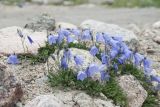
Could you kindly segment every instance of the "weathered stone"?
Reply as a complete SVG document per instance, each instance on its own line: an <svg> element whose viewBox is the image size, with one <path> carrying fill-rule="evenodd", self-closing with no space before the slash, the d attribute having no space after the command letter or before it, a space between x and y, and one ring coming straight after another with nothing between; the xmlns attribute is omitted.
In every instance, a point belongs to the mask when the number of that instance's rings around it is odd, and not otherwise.
<svg viewBox="0 0 160 107"><path fill-rule="evenodd" d="M34 32L30 30L19 28L21 27L14 26L13 27L9 27L1 29L0 30L0 54L5 54L22 53L37 53L38 49L39 48L45 45L45 42L47 38L47 33L45 32ZM22 30L23 35L24 33L25 38L22 38L18 35L17 30L17 29ZM27 36L30 36L34 42L34 43L31 44L28 39ZM22 41L24 40L24 45L22 45ZM24 50L25 48L25 52Z"/></svg>
<svg viewBox="0 0 160 107"><path fill-rule="evenodd" d="M160 29L160 21L158 21L156 22L151 26L155 29Z"/></svg>
<svg viewBox="0 0 160 107"><path fill-rule="evenodd" d="M94 57L89 53L91 52L82 49L72 48L70 48L70 49L72 56L69 61L68 63L68 67L72 69L74 69L72 70L76 73L79 71L85 71L90 64L94 63L100 65L101 65L101 61L96 57ZM59 69L58 67L60 66L57 65L57 61L61 62L60 61L63 55L63 51L62 49L59 53L59 55L57 58L57 55L54 55L55 59L56 58L54 61L52 57L50 57L47 63L48 63L47 69L49 68L51 71L56 72L57 72L57 69ZM83 57L83 61L84 60L82 65L78 66L77 67L74 60L74 56L76 55L81 55ZM99 72L93 76L93 79L99 80L100 78L100 72ZM60 59L57 59L58 57ZM58 68L56 69L54 68Z"/></svg>
<svg viewBox="0 0 160 107"><path fill-rule="evenodd" d="M62 28L68 29L66 28L71 29L76 29L77 27L77 26L70 23L62 22L58 22L56 23L56 27L58 30L59 26Z"/></svg>
<svg viewBox="0 0 160 107"><path fill-rule="evenodd" d="M153 41L159 44L160 44L160 36L156 36L158 37L153 38Z"/></svg>
<svg viewBox="0 0 160 107"><path fill-rule="evenodd" d="M41 96L37 96L37 97L26 104L25 107L64 107L63 102L57 98L53 95L39 95Z"/></svg>
<svg viewBox="0 0 160 107"><path fill-rule="evenodd" d="M42 14L42 15L33 19L33 22L29 23L25 25L25 28L31 29L35 31L39 31L46 30L51 31L55 29L55 19L47 14Z"/></svg>
<svg viewBox="0 0 160 107"><path fill-rule="evenodd" d="M131 75L123 75L125 76L120 76L118 79L119 84L122 89L127 96L128 101L129 105L129 107L140 107L144 104L143 103L147 97L147 93L145 89L142 87L138 80L134 79L136 78Z"/></svg>
<svg viewBox="0 0 160 107"><path fill-rule="evenodd" d="M127 30L128 29L132 31L137 35L139 35L139 34L141 31L139 27L135 24L130 24L127 26Z"/></svg>
<svg viewBox="0 0 160 107"><path fill-rule="evenodd" d="M64 0L32 0L33 3L44 4L62 4Z"/></svg>
<svg viewBox="0 0 160 107"><path fill-rule="evenodd" d="M137 40L137 38L135 34L133 32L118 26L118 25L113 24L109 24L94 20L87 20L83 22L82 22L80 26L82 28L89 28L94 31L97 32L102 32L106 33L110 36L122 36L124 41L130 42L130 41L134 39L135 40Z"/></svg>

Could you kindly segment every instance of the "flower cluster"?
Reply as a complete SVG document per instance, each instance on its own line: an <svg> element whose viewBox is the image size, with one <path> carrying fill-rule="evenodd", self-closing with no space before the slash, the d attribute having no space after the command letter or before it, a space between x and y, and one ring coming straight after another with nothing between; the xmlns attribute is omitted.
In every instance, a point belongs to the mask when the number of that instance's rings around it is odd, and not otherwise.
<svg viewBox="0 0 160 107"><path fill-rule="evenodd" d="M95 35L90 29L81 29L83 30L77 29L67 29L61 28L58 30L53 34L48 35L48 42L50 46L59 44L58 45L58 46L63 43L66 43L66 46L73 42L74 43L78 43L76 42L83 43L88 42L92 43L92 46L91 46L89 51L92 56L95 57L100 54L101 60L101 65L97 65L96 62L89 65L86 70L82 71L79 71L77 75L77 79L82 81L88 77L91 77L96 74L99 73L101 74L101 80L107 80L108 82L110 75L111 71L114 70L116 74L117 73L119 72L119 66L125 66L125 64L132 64L136 67L140 67L144 69L144 74L148 77L150 77L150 80L153 81L160 83L160 77L158 76L153 75L152 72L151 61L143 55L140 54L136 51L132 51L123 40L124 39L120 36L114 36L112 37L106 33L97 32ZM64 69L68 69L68 63L72 57L72 53L68 47L64 49L64 52L60 62L60 67ZM83 56L79 55L78 55L73 56L73 58L76 66L80 66L84 64L84 60ZM8 59L8 63L16 64L19 62L15 59L18 58L14 55L11 55ZM25 37L24 36L20 30L16 30L21 38ZM32 39L28 36L27 37L28 39L31 44L34 43ZM98 47L102 46L101 49Z"/></svg>

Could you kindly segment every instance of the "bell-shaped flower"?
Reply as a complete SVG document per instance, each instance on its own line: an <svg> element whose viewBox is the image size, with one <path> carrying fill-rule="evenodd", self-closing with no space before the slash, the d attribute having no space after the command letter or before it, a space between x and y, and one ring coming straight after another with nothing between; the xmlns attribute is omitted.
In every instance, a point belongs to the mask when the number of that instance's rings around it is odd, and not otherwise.
<svg viewBox="0 0 160 107"><path fill-rule="evenodd" d="M67 48L68 49L64 49L63 55L68 59L70 59L72 56L71 50Z"/></svg>
<svg viewBox="0 0 160 107"><path fill-rule="evenodd" d="M92 39L91 31L88 29L86 29L82 31L81 39L84 41L91 41Z"/></svg>
<svg viewBox="0 0 160 107"><path fill-rule="evenodd" d="M71 33L77 37L81 36L80 35L80 30L78 29L73 29L72 28Z"/></svg>
<svg viewBox="0 0 160 107"><path fill-rule="evenodd" d="M151 81L154 81L160 83L160 76L155 76L151 75Z"/></svg>
<svg viewBox="0 0 160 107"><path fill-rule="evenodd" d="M71 35L70 35L68 36L67 37L67 43L69 43L74 42L75 38Z"/></svg>
<svg viewBox="0 0 160 107"><path fill-rule="evenodd" d="M13 54L12 54L8 57L7 62L9 64L15 64L13 65L18 64L19 64L19 59L18 61L17 55Z"/></svg>
<svg viewBox="0 0 160 107"><path fill-rule="evenodd" d="M118 44L119 42L111 38L109 42L109 44L113 47L111 48L116 48L120 46Z"/></svg>
<svg viewBox="0 0 160 107"><path fill-rule="evenodd" d="M77 66L78 65L82 65L84 60L82 56L80 55L76 55L75 57L74 55L74 60Z"/></svg>
<svg viewBox="0 0 160 107"><path fill-rule="evenodd" d="M28 40L29 40L30 44L34 43L34 42L30 36L27 36Z"/></svg>
<svg viewBox="0 0 160 107"><path fill-rule="evenodd" d="M127 59L131 58L131 57L133 53L131 50L127 49L125 49L124 52L124 54L126 58Z"/></svg>
<svg viewBox="0 0 160 107"><path fill-rule="evenodd" d="M151 68L151 61L149 59L145 58L144 57L143 64L144 68Z"/></svg>
<svg viewBox="0 0 160 107"><path fill-rule="evenodd" d="M48 41L49 45L56 44L58 38L58 34L57 36L55 35L49 35L48 37Z"/></svg>
<svg viewBox="0 0 160 107"><path fill-rule="evenodd" d="M105 43L105 41L102 33L97 33L96 36L96 42L101 43Z"/></svg>
<svg viewBox="0 0 160 107"><path fill-rule="evenodd" d="M79 71L77 76L77 80L81 80L82 81L87 78L87 74L83 71Z"/></svg>
<svg viewBox="0 0 160 107"><path fill-rule="evenodd" d="M104 54L106 53L101 53L101 58L102 64L108 64L108 59L107 55Z"/></svg>
<svg viewBox="0 0 160 107"><path fill-rule="evenodd" d="M99 72L101 73L101 80L104 81L109 81L110 77L110 76L107 72L103 71Z"/></svg>
<svg viewBox="0 0 160 107"><path fill-rule="evenodd" d="M90 64L86 71L88 77L92 77L96 72L99 72L99 66L96 64Z"/></svg>
<svg viewBox="0 0 160 107"><path fill-rule="evenodd" d="M112 38L106 34L104 33L103 32L103 37L106 45L108 45L110 41Z"/></svg>
<svg viewBox="0 0 160 107"><path fill-rule="evenodd" d="M115 63L113 66L115 72L118 72L118 64Z"/></svg>
<svg viewBox="0 0 160 107"><path fill-rule="evenodd" d="M142 61L143 61L144 57L144 56L138 53L134 53L136 54L133 54L134 65L139 66Z"/></svg>
<svg viewBox="0 0 160 107"><path fill-rule="evenodd" d="M63 69L67 69L68 67L67 59L64 55L61 59L61 66Z"/></svg>
<svg viewBox="0 0 160 107"><path fill-rule="evenodd" d="M114 59L118 54L119 53L117 48L112 48L110 52L110 55L111 59Z"/></svg>
<svg viewBox="0 0 160 107"><path fill-rule="evenodd" d="M63 42L64 38L64 34L60 33L58 33L58 37L57 40L58 44L61 44Z"/></svg>
<svg viewBox="0 0 160 107"><path fill-rule="evenodd" d="M123 53L122 56L119 58L118 59L119 64L124 64L124 63L126 59L126 57Z"/></svg>
<svg viewBox="0 0 160 107"><path fill-rule="evenodd" d="M99 52L99 50L95 45L93 46L92 46L90 50L90 54L94 56Z"/></svg>
<svg viewBox="0 0 160 107"><path fill-rule="evenodd" d="M58 34L62 35L66 37L68 37L71 33L69 29L67 29L61 28L60 30L59 28Z"/></svg>
<svg viewBox="0 0 160 107"><path fill-rule="evenodd" d="M121 36L113 36L115 37L111 37L115 40L121 42L123 41L123 37Z"/></svg>

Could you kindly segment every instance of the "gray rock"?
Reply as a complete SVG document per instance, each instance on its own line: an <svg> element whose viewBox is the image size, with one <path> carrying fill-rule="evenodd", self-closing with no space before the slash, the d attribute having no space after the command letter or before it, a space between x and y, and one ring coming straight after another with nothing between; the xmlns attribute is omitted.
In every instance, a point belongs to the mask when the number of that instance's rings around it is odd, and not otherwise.
<svg viewBox="0 0 160 107"><path fill-rule="evenodd" d="M9 27L1 29L0 30L0 54L5 54L22 53L37 53L38 49L39 48L41 47L39 46L43 46L45 45L45 41L47 38L47 33L45 32L34 32L30 30L24 29L21 28L16 26L11 26L13 27ZM17 29L22 30L22 32L24 36L23 41L24 39L24 45L22 45L22 39L17 33ZM34 43L31 44L26 36L28 36L29 35L31 37L34 42ZM25 52L24 50L25 48Z"/></svg>
<svg viewBox="0 0 160 107"><path fill-rule="evenodd" d="M106 98L105 99L100 97L98 97L94 98L81 91L70 91L66 92L62 91L56 91L58 92L54 93L55 96L64 102L65 106L66 107L116 107L113 103L113 101Z"/></svg>
<svg viewBox="0 0 160 107"><path fill-rule="evenodd" d="M158 38L158 36L154 38L153 37L153 41L159 44L160 44L160 35Z"/></svg>
<svg viewBox="0 0 160 107"><path fill-rule="evenodd" d="M139 34L141 31L139 27L135 24L130 24L127 26L127 30L128 29L132 31L137 35L139 35Z"/></svg>
<svg viewBox="0 0 160 107"><path fill-rule="evenodd" d="M66 28L71 29L76 29L77 27L77 26L70 23L62 22L58 22L56 23L56 27L58 30L59 26L62 28L68 29Z"/></svg>
<svg viewBox="0 0 160 107"><path fill-rule="evenodd" d="M41 95L39 96L38 96L26 104L24 107L64 107L64 105L62 101L57 98L53 95Z"/></svg>
<svg viewBox="0 0 160 107"><path fill-rule="evenodd" d="M129 105L129 107L141 107L143 103L147 97L147 93L146 91L141 85L138 80L134 79L136 78L131 75L123 75L125 76L120 76L118 79L119 84L122 89L127 96L128 101Z"/></svg>
<svg viewBox="0 0 160 107"><path fill-rule="evenodd" d="M160 21L158 21L156 22L151 26L155 29L160 29Z"/></svg>
<svg viewBox="0 0 160 107"><path fill-rule="evenodd" d="M114 0L89 0L88 2L92 4L101 4L106 3L110 5L112 5L114 2Z"/></svg>
<svg viewBox="0 0 160 107"><path fill-rule="evenodd" d="M64 0L32 0L33 3L44 4L58 4L56 5L61 4L62 4Z"/></svg>
<svg viewBox="0 0 160 107"><path fill-rule="evenodd" d="M94 20L87 20L83 22L82 22L80 26L82 28L89 28L94 31L97 32L102 32L106 33L111 36L122 36L124 41L130 42L130 41L134 39L135 40L137 40L137 38L135 34L133 32L118 26L118 25L113 24L109 24L102 22Z"/></svg>
<svg viewBox="0 0 160 107"><path fill-rule="evenodd" d="M47 14L42 14L41 16L34 18L32 22L25 25L25 28L31 29L35 31L39 31L46 30L51 31L55 29L55 19Z"/></svg>

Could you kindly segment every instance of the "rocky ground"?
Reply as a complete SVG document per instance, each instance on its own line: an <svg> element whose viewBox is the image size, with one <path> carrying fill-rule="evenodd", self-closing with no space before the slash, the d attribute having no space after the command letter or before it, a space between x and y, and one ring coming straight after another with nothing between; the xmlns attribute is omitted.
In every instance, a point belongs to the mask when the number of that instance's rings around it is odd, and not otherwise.
<svg viewBox="0 0 160 107"><path fill-rule="evenodd" d="M123 8L119 9L108 9L108 8L91 5L87 5L71 7L53 6L26 5L22 8L17 7L13 6L6 6L0 5L0 42L0 70L5 78L1 75L0 80L6 80L6 78L11 78L3 82L6 83L5 87L9 87L10 90L4 90L9 93L10 98L6 97L7 100L12 100L16 96L15 91L19 89L16 83L21 83L23 91L22 103L18 103L17 104L18 107L23 107L20 105L28 103L26 107L32 107L36 104L37 106L39 99L45 105L50 100L51 104L54 103L56 107L62 106L75 107L105 107L115 107L111 100L109 100L102 95L102 98L92 98L84 93L83 92L75 91L65 92L54 90L46 84L46 64L32 66L27 62L21 64L23 65L14 66L6 64L6 55L14 52L23 53L23 48L20 41L17 41L18 39L16 32L17 32L17 28L22 29L21 27L31 28L34 32L27 29L23 30L27 35L32 35L35 40L40 42L31 48L28 43L25 44L29 47L29 52L36 53L37 49L39 48L38 45L44 46L44 42L46 31L43 31L43 29L47 29L52 30L60 24L62 27L73 28L79 27L83 28L88 26L96 31L109 32L113 34L120 34L124 36L125 41L129 42L130 45L138 47L139 52L150 58L153 62L153 68L156 74L160 75L160 21L160 9L152 8L148 8L140 9L136 8L132 9L127 9ZM125 81L120 83L122 87L126 92L131 99L131 107L135 107L137 104L141 106L147 95L143 88L137 81L134 81L134 77L130 76L126 77L125 76L120 78L121 81ZM43 13L49 13L50 17L44 15L43 17L39 17L37 24L35 17L36 17ZM87 19L96 19L94 20L84 21ZM38 97L29 103L28 102L31 100L36 97ZM49 96L42 96L45 94L50 94ZM138 96L130 93L137 93ZM136 40L136 44L131 40ZM127 83L132 80L131 84ZM86 52L86 56L90 57ZM137 85L137 89L133 88ZM14 102L18 102L16 98ZM41 37L36 36L41 34ZM129 84L129 87L124 84ZM10 82L14 80L14 82L10 83ZM12 84L12 87L8 84ZM0 93L2 91L0 88ZM51 94L53 92L53 97ZM67 23L60 23L65 22Z"/></svg>

